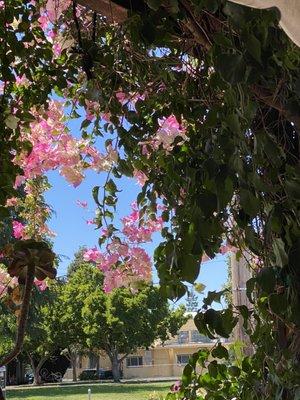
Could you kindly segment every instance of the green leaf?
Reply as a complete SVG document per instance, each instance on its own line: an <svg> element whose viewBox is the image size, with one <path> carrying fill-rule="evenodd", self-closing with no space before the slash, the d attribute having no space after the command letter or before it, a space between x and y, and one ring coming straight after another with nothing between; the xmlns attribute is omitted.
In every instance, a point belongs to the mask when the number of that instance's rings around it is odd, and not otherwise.
<svg viewBox="0 0 300 400"><path fill-rule="evenodd" d="M228 369L229 374L235 377L239 377L241 372L240 368L239 368L236 366L230 366Z"/></svg>
<svg viewBox="0 0 300 400"><path fill-rule="evenodd" d="M159 8L161 4L161 0L147 0L147 3L149 7L150 8L155 11L157 11Z"/></svg>
<svg viewBox="0 0 300 400"><path fill-rule="evenodd" d="M282 314L281 315L286 313L288 307L288 303L286 295L284 293L282 294L274 294L270 295L269 300L270 309L276 314L278 315Z"/></svg>
<svg viewBox="0 0 300 400"><path fill-rule="evenodd" d="M254 278L250 278L246 283L246 293L249 300L253 305L254 302L252 296L254 289L256 281L256 279Z"/></svg>
<svg viewBox="0 0 300 400"><path fill-rule="evenodd" d="M206 287L207 286L202 283L195 283L194 286L196 292L202 294L204 291Z"/></svg>
<svg viewBox="0 0 300 400"><path fill-rule="evenodd" d="M213 360L212 362L208 364L208 368L207 366L210 375L214 378L216 378L218 374L218 365L216 360Z"/></svg>
<svg viewBox="0 0 300 400"><path fill-rule="evenodd" d="M99 186L95 186L92 190L92 195L94 200L98 206L102 206L101 205L98 199L99 193L100 186L99 188Z"/></svg>
<svg viewBox="0 0 300 400"><path fill-rule="evenodd" d="M282 267L288 264L288 257L286 252L284 243L281 238L277 238L273 240L273 242L272 246L276 259L276 263L277 265Z"/></svg>
<svg viewBox="0 0 300 400"><path fill-rule="evenodd" d="M292 180L286 180L285 184L285 188L287 193L290 197L296 199L298 202L300 198L300 185L299 180L294 179Z"/></svg>
<svg viewBox="0 0 300 400"><path fill-rule="evenodd" d="M182 269L181 278L185 281L189 282L190 283L194 283L198 276L200 271L200 262L198 257L190 254L185 254L180 258L179 262L182 267Z"/></svg>
<svg viewBox="0 0 300 400"><path fill-rule="evenodd" d="M194 321L196 326L199 332L211 339L215 339L215 337L210 330L209 330L205 321L205 314L201 312L200 312L195 316Z"/></svg>
<svg viewBox="0 0 300 400"><path fill-rule="evenodd" d="M247 38L246 43L246 47L248 51L251 55L257 62L261 63L261 44L259 40L253 35L251 35Z"/></svg>
<svg viewBox="0 0 300 400"><path fill-rule="evenodd" d="M19 118L14 115L8 115L10 116L6 117L5 121L4 121L6 126L11 129L14 130L16 129L20 120Z"/></svg>
<svg viewBox="0 0 300 400"><path fill-rule="evenodd" d="M250 191L242 189L240 192L240 201L243 208L246 213L252 217L255 217L258 213L260 209L260 203L259 199L254 196Z"/></svg>
<svg viewBox="0 0 300 400"><path fill-rule="evenodd" d="M107 182L106 182L105 186L105 190L114 195L118 190L117 191L117 187L116 185L112 179L111 179Z"/></svg>
<svg viewBox="0 0 300 400"><path fill-rule="evenodd" d="M227 349L219 343L218 343L217 347L212 350L212 356L218 358L222 359L223 358L227 359L229 358L229 354Z"/></svg>
<svg viewBox="0 0 300 400"><path fill-rule="evenodd" d="M234 114L230 114L226 119L226 122L228 126L233 133L239 133L241 132L241 128L239 118L237 114L236 113L232 113Z"/></svg>
<svg viewBox="0 0 300 400"><path fill-rule="evenodd" d="M275 291L274 290L276 283L276 278L274 269L270 267L266 267L261 269L257 275L257 279L256 277L257 282L262 289L262 290L268 294L269 294Z"/></svg>
<svg viewBox="0 0 300 400"><path fill-rule="evenodd" d="M221 303L221 299L224 294L229 290L225 289L224 290L218 291L208 291L208 293L206 297L203 301L204 308L205 307L209 306L214 302Z"/></svg>
<svg viewBox="0 0 300 400"><path fill-rule="evenodd" d="M190 364L187 364L184 368L182 376L182 382L184 386L188 386L191 382L192 378L193 368Z"/></svg>
<svg viewBox="0 0 300 400"><path fill-rule="evenodd" d="M216 69L220 74L225 81L233 85L241 82L245 81L246 69L246 65L244 61L243 56L239 54L220 54L216 61Z"/></svg>

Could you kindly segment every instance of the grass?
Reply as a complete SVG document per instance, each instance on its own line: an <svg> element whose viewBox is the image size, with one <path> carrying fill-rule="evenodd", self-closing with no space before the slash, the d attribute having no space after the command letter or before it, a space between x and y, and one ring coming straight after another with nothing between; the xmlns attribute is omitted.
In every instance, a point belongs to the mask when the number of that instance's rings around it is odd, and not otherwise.
<svg viewBox="0 0 300 400"><path fill-rule="evenodd" d="M160 395L166 395L172 383L164 382L159 383L119 384L99 384L53 387L45 387L17 389L7 390L7 400L19 400L23 399L30 400L88 400L87 390L91 387L91 400L148 400L150 395L157 394L157 396L150 396L153 398L159 400Z"/></svg>

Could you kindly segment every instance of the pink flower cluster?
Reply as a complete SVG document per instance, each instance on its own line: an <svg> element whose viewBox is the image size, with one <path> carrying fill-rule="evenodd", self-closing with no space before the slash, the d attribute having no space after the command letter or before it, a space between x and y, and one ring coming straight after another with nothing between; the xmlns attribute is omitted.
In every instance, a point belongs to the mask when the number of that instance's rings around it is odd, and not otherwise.
<svg viewBox="0 0 300 400"><path fill-rule="evenodd" d="M117 239L114 239L111 244L108 245L105 253L100 252L95 248L87 250L84 255L84 259L87 261L91 261L95 263L99 269L103 271L105 276L104 281L104 291L109 292L115 288L126 286L132 286L135 282L142 281L149 281L151 278L151 260L144 249L136 246L131 248L127 243L123 243Z"/></svg>
<svg viewBox="0 0 300 400"><path fill-rule="evenodd" d="M143 172L135 169L133 173L133 175L137 181L140 186L145 186L143 185L147 182L148 178L147 175Z"/></svg>
<svg viewBox="0 0 300 400"><path fill-rule="evenodd" d="M131 206L132 206L132 212L127 216L122 219L123 226L122 233L127 237L130 242L135 243L140 243L147 242L151 241L151 238L153 233L161 230L163 226L163 221L161 217L155 217L152 219L146 215L144 216L144 220L140 222L140 217L138 208L136 202L133 202Z"/></svg>
<svg viewBox="0 0 300 400"><path fill-rule="evenodd" d="M24 175L18 176L15 185L18 186L27 179L31 179L41 175L50 170L60 169L60 174L64 176L69 183L76 187L81 183L84 177L83 171L88 168L92 168L98 172L103 171L108 171L112 165L118 158L117 152L110 146L107 147L107 154L102 154L85 140L78 140L71 136L65 125L64 120L63 104L60 101L50 100L48 109L41 113L41 110L34 110L35 121L30 124L30 130L22 129L21 141L30 142L32 146L31 152L24 150L14 158L14 162L23 169Z"/></svg>
<svg viewBox="0 0 300 400"><path fill-rule="evenodd" d="M13 236L17 239L25 239L25 227L22 223L17 221L13 221L12 223L13 229Z"/></svg>
<svg viewBox="0 0 300 400"><path fill-rule="evenodd" d="M147 93L142 94L138 93L131 93L127 94L122 91L118 91L117 93L116 91L116 97L119 102L124 106L125 105L130 108L135 109L135 105L138 100L145 100L146 94Z"/></svg>
<svg viewBox="0 0 300 400"><path fill-rule="evenodd" d="M181 137L181 140L177 143L181 144L189 139L186 133L186 129L182 126L179 123L174 115L170 115L169 117L158 120L159 125L159 129L157 131L155 135L151 140L147 141L140 142L140 145L142 145L142 151L144 155L149 155L148 145L154 150L158 150L160 146L168 153L173 150L175 138Z"/></svg>
<svg viewBox="0 0 300 400"><path fill-rule="evenodd" d="M41 281L37 279L35 279L34 282L35 285L39 290L41 292L45 291L48 287L48 285L46 281L44 280Z"/></svg>
<svg viewBox="0 0 300 400"><path fill-rule="evenodd" d="M71 0L47 0L46 7L47 14L51 22L55 22L62 14L62 13L68 9L71 3Z"/></svg>
<svg viewBox="0 0 300 400"><path fill-rule="evenodd" d="M132 211L130 215L122 219L123 227L122 232L126 238L123 242L119 238L113 237L111 243L107 244L105 252L101 252L96 248L88 249L83 256L85 260L95 263L99 269L103 270L104 276L104 290L108 292L115 288L123 286L127 286L133 289L137 282L144 281L149 281L151 277L151 259L143 248L139 247L138 244L151 241L151 237L153 233L162 229L163 223L161 217L155 217L151 218L145 214L143 222L140 218L138 207L135 201L132 205ZM107 237L108 233L107 229L102 229L102 234Z"/></svg>
<svg viewBox="0 0 300 400"><path fill-rule="evenodd" d="M17 278L11 278L9 274L8 274L6 270L0 267L0 299L6 295L9 288L14 288L16 285L17 287Z"/></svg>

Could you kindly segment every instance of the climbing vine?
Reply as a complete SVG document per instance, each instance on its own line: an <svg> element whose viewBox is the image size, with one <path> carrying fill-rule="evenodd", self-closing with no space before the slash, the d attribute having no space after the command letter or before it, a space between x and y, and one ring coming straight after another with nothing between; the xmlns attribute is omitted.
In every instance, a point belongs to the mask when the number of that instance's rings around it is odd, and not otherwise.
<svg viewBox="0 0 300 400"><path fill-rule="evenodd" d="M222 293L210 294L195 319L199 331L209 337L230 336L240 314L244 320L244 327L255 348L254 354L244 358L240 365L232 364L226 349L219 345L213 350L214 362L203 351L195 354L185 369L181 386L169 398L222 399L236 397L242 399L297 399L299 395L300 332L299 219L300 178L299 161L300 51L278 26L280 15L275 9L256 10L221 0L148 0L139 7L129 6L129 17L121 24L108 23L104 17L70 2L60 3L49 0L45 3L5 1L1 7L1 108L1 126L2 130L1 155L3 181L0 200L2 217L9 217L6 200L19 194L13 186L16 175L18 184L57 167L72 184L78 184L86 167L108 172L109 176L103 189L94 187L93 196L98 209L95 222L102 231L99 242L109 250L117 242L117 251L124 251L123 233L113 219L118 203L118 180L123 176L135 176L142 185L135 216L142 228L145 221L157 221L158 209L164 224L161 233L163 238L154 255L162 293L171 298L180 298L199 275L201 260L226 250L248 253L253 276L247 283L247 293L253 307L234 309L232 305L223 310L214 310L211 305ZM68 118L78 118L84 108L85 114L81 127L82 141L77 141L65 130L63 118L57 110L51 114L52 96L62 97ZM126 267L126 254L111 264L114 271ZM93 146L97 137L104 138L106 153L102 154ZM65 147L71 150L72 158L62 158ZM200 365L205 370L199 375L195 367ZM50 141L48 148L43 137Z"/></svg>

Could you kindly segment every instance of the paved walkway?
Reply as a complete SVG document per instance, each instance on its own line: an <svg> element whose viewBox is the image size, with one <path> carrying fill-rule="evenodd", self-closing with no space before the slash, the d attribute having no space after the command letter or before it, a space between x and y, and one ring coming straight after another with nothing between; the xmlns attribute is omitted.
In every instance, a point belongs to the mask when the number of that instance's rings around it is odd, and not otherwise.
<svg viewBox="0 0 300 400"><path fill-rule="evenodd" d="M113 380L85 381L80 381L74 382L70 380L66 380L60 383L45 383L37 386L32 384L22 385L7 386L6 389L7 391L12 390L35 389L39 389L43 387L50 387L73 386L78 386L87 385L92 386L102 384L114 384ZM120 384L142 383L161 382L168 382L172 383L179 379L179 377L161 377L159 378L146 378L124 379L120 380Z"/></svg>

